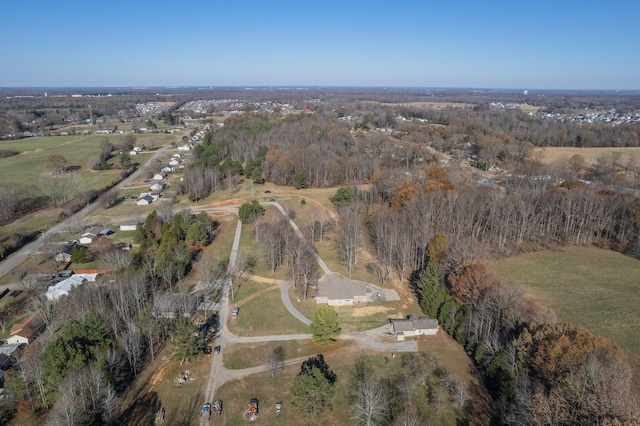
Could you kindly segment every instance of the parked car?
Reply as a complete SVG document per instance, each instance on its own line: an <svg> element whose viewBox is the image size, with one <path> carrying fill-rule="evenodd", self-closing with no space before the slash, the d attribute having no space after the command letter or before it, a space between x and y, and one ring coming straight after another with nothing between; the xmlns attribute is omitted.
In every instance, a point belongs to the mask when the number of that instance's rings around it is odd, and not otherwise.
<svg viewBox="0 0 640 426"><path fill-rule="evenodd" d="M232 316L237 316L239 312L239 307L234 307L232 310Z"/></svg>
<svg viewBox="0 0 640 426"><path fill-rule="evenodd" d="M214 354L220 354L221 350L221 346L217 345L219 346L215 346L214 350Z"/></svg>

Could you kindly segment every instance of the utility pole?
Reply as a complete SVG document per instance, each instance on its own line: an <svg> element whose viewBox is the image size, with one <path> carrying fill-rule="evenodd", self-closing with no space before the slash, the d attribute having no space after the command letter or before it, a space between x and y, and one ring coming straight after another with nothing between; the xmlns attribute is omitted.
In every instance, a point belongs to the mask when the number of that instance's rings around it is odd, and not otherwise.
<svg viewBox="0 0 640 426"><path fill-rule="evenodd" d="M93 132L93 124L92 111L92 107L89 103L88 107L89 105L90 115L90 121L91 129Z"/></svg>

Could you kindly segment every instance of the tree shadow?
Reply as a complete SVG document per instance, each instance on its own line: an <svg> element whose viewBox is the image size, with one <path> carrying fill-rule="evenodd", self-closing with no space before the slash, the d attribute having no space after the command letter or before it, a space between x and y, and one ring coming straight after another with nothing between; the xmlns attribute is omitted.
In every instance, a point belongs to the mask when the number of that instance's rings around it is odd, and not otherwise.
<svg viewBox="0 0 640 426"><path fill-rule="evenodd" d="M140 396L136 395L134 402L120 415L120 423L123 425L154 425L156 415L161 409L162 404L161 403L156 392L148 392Z"/></svg>
<svg viewBox="0 0 640 426"><path fill-rule="evenodd" d="M205 397L200 393L191 398L187 403L180 407L174 408L169 414L168 412L166 419L168 425L188 426L197 423L197 420L201 412L201 407Z"/></svg>

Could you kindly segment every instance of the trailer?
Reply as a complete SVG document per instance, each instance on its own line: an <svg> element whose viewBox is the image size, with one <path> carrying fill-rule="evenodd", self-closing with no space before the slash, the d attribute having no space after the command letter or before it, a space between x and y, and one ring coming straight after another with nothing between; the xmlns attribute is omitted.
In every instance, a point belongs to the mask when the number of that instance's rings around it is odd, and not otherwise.
<svg viewBox="0 0 640 426"><path fill-rule="evenodd" d="M281 413L282 405L282 403L281 402L277 402L275 408L275 414L278 415Z"/></svg>
<svg viewBox="0 0 640 426"><path fill-rule="evenodd" d="M254 421L257 419L258 413L258 401L256 398L252 398L249 402L246 413L247 414L250 421Z"/></svg>
<svg viewBox="0 0 640 426"><path fill-rule="evenodd" d="M220 400L216 400L213 405L212 410L212 414L215 415L221 415L222 411L222 401Z"/></svg>

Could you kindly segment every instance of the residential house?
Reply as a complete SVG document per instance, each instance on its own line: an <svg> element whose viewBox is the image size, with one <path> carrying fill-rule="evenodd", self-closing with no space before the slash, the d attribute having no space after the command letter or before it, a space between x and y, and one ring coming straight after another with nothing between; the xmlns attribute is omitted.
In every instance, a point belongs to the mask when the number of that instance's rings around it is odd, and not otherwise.
<svg viewBox="0 0 640 426"><path fill-rule="evenodd" d="M73 275L68 278L48 288L46 295L47 299L52 300L57 300L64 295L68 295L71 290L76 287L84 284L88 280L81 276Z"/></svg>
<svg viewBox="0 0 640 426"><path fill-rule="evenodd" d="M180 316L190 317L194 316L203 300L203 296L201 295L180 293L165 293L155 298L153 310L153 316L157 318L167 318L174 319Z"/></svg>
<svg viewBox="0 0 640 426"><path fill-rule="evenodd" d="M159 192L163 190L165 186L162 182L156 182L149 185L150 190L155 192Z"/></svg>
<svg viewBox="0 0 640 426"><path fill-rule="evenodd" d="M174 167L179 165L180 163L181 162L177 159L173 159L169 161L169 166L173 166Z"/></svg>
<svg viewBox="0 0 640 426"><path fill-rule="evenodd" d="M75 244L66 244L62 250L58 251L55 255L55 261L59 263L71 262L71 253L72 249Z"/></svg>
<svg viewBox="0 0 640 426"><path fill-rule="evenodd" d="M30 344L37 336L42 329L44 325L36 313L20 322L13 325L9 336L6 340L10 343L21 344Z"/></svg>
<svg viewBox="0 0 640 426"><path fill-rule="evenodd" d="M83 234L82 234L79 240L79 243L84 245L89 244L91 244L97 237L96 233L88 232Z"/></svg>
<svg viewBox="0 0 640 426"><path fill-rule="evenodd" d="M0 346L0 355L5 355L9 357L11 357L14 353L18 352L19 353L24 346L24 344L22 343L5 343L1 345Z"/></svg>
<svg viewBox="0 0 640 426"><path fill-rule="evenodd" d="M139 206L144 206L149 205L154 201L152 197L149 195L144 195L137 199L136 204Z"/></svg>
<svg viewBox="0 0 640 426"><path fill-rule="evenodd" d="M399 300L399 297L395 291L391 290L384 290L377 286L366 282L348 279L336 273L331 273L324 276L318 281L315 299L317 304L326 303L332 306L342 306L377 301Z"/></svg>
<svg viewBox="0 0 640 426"><path fill-rule="evenodd" d="M435 335L438 331L438 320L422 317L409 316L405 319L392 319L390 320L392 331L397 341L401 341L405 340L405 337L410 337L422 335Z"/></svg>
<svg viewBox="0 0 640 426"><path fill-rule="evenodd" d="M166 173L162 172L158 173L156 173L152 178L152 180L164 180L166 177L167 176Z"/></svg>
<svg viewBox="0 0 640 426"><path fill-rule="evenodd" d="M176 170L175 169L175 168L171 166L166 166L161 169L161 172L166 173L170 173Z"/></svg>

